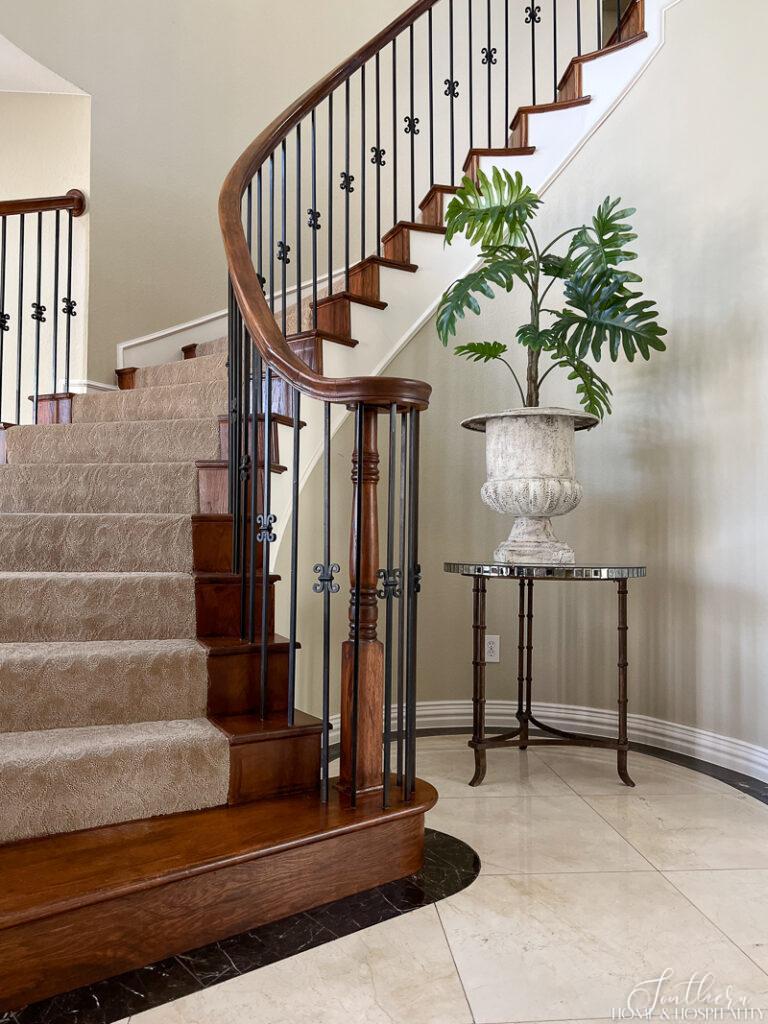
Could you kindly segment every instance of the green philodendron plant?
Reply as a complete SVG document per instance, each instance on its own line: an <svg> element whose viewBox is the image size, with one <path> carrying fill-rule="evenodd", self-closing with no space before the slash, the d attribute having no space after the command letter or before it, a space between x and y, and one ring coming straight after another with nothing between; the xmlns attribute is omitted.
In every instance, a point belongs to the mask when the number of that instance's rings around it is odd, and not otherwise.
<svg viewBox="0 0 768 1024"><path fill-rule="evenodd" d="M512 373L525 407L538 407L541 385L554 369L563 370L574 383L583 409L601 419L611 411L611 389L586 358L599 363L606 347L611 360L617 361L622 352L631 363L638 352L647 361L653 351L665 351L665 330L659 323L655 304L632 287L643 279L625 266L637 256L626 247L637 238L627 220L636 210L621 207L621 199L604 199L590 224L570 228L542 247L530 225L543 201L516 175L494 168L490 177L479 171L477 184L466 176L446 212L446 243L461 233L481 249L481 267L453 283L442 297L437 317L437 330L444 347L456 333L457 322L469 310L478 316L481 311L478 296L494 299L494 286L510 293L518 282L530 292L530 321L517 328L516 340L528 350L525 391L506 356L508 345L498 341L473 342L456 346L455 353L474 361L504 363ZM562 281L566 307L559 309L548 308L544 302L556 280ZM542 355L553 362L543 373L539 370ZM564 253L554 249L570 237Z"/></svg>

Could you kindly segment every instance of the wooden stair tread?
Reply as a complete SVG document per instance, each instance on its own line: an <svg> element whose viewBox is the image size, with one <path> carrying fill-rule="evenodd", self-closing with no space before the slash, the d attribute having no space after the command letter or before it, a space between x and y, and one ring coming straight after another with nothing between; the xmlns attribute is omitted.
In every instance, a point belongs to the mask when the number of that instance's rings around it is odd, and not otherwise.
<svg viewBox="0 0 768 1024"><path fill-rule="evenodd" d="M403 230L412 230L425 232L429 233L444 234L446 230L445 227L438 226L409 221L400 221L382 237L382 241L385 242L393 237L399 232Z"/></svg>
<svg viewBox="0 0 768 1024"><path fill-rule="evenodd" d="M228 468L228 460L197 460L194 465L199 469L210 468ZM281 474L288 471L288 467L280 464L272 463L271 468L271 473ZM259 460L259 468L264 464Z"/></svg>
<svg viewBox="0 0 768 1024"><path fill-rule="evenodd" d="M418 266L412 263L408 263L376 255L372 255L350 268L350 273L360 269L368 265L374 264L392 269L410 273L414 273L418 270Z"/></svg>
<svg viewBox="0 0 768 1024"><path fill-rule="evenodd" d="M238 654L247 654L251 653L260 654L262 645L260 640L256 640L252 643L248 641L227 636L198 637L198 642L208 649L208 657L221 657ZM287 652L290 647L290 639L274 632L267 640L267 649L270 654ZM300 649L301 645L297 643L296 648Z"/></svg>
<svg viewBox="0 0 768 1024"><path fill-rule="evenodd" d="M619 51L647 37L647 31L642 31L629 38L606 46L601 49L592 51L573 57L558 83L558 90L562 89L572 70L575 66L593 61L604 55Z"/></svg>
<svg viewBox="0 0 768 1024"><path fill-rule="evenodd" d="M440 193L453 195L458 191L459 186L453 185L433 184L422 201L419 204L419 209L424 210L436 193Z"/></svg>
<svg viewBox="0 0 768 1024"><path fill-rule="evenodd" d="M207 583L240 583L240 575L235 573L227 572L215 572L197 571L194 575L195 579ZM276 574L270 573L269 578L270 584L280 581L282 577ZM261 572L257 571L256 576L257 580L261 580L262 576Z"/></svg>
<svg viewBox="0 0 768 1024"><path fill-rule="evenodd" d="M323 306L327 305L340 300L344 300L382 310L387 308L387 303L382 301L363 297L354 293L346 291L341 291L319 299L317 305L318 309Z"/></svg>
<svg viewBox="0 0 768 1024"><path fill-rule="evenodd" d="M294 713L294 726L288 725L285 716L262 719L257 715L249 714L226 716L213 716L209 719L228 737L231 745L287 738L303 735L321 733L323 726L321 720L297 709Z"/></svg>
<svg viewBox="0 0 768 1024"><path fill-rule="evenodd" d="M510 129L514 130L517 126L521 116L556 111L575 107L587 104L591 102L591 96L584 96L573 99L558 101L545 104L530 105L519 107L510 124Z"/></svg>
<svg viewBox="0 0 768 1024"><path fill-rule="evenodd" d="M294 334L287 335L286 339L289 343L296 342L319 339L343 345L349 347L355 347L359 344L358 340L341 335L333 332L320 329L313 329Z"/></svg>
<svg viewBox="0 0 768 1024"><path fill-rule="evenodd" d="M472 160L479 157L512 157L532 155L535 151L536 147L532 146L525 146L523 147L489 148L474 148L470 150L466 159L463 165L463 171L467 171Z"/></svg>
<svg viewBox="0 0 768 1024"><path fill-rule="evenodd" d="M354 809L332 789L327 806L314 794L304 794L194 812L35 839L0 847L0 876L4 881L0 894L0 929L163 885L224 866L239 863L370 827L388 820L422 814L436 802L437 793L430 784L417 779L414 800L408 804L396 803L385 811L381 806L381 793L360 796Z"/></svg>

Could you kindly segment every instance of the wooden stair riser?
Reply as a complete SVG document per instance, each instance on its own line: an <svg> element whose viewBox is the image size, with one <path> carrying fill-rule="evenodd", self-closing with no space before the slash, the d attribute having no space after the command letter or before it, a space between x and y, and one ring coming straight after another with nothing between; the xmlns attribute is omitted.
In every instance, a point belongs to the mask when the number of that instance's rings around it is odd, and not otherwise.
<svg viewBox="0 0 768 1024"><path fill-rule="evenodd" d="M229 457L229 444L230 418L225 415L219 417L220 456L222 461L227 461ZM270 460L273 466L279 466L280 462L278 420L272 419L270 429L271 445ZM259 462L263 464L264 452L264 423L262 419L257 425L257 441ZM248 427L249 435L252 427L252 420L249 416ZM282 413L278 414L283 417Z"/></svg>
<svg viewBox="0 0 768 1024"><path fill-rule="evenodd" d="M215 515L223 515L229 512L229 496L228 463L222 460L216 461L200 461L196 463L198 474L198 498L200 514ZM263 468L260 464L257 469L257 506L261 504L263 489ZM272 462L272 473L285 473L286 467Z"/></svg>
<svg viewBox="0 0 768 1024"><path fill-rule="evenodd" d="M447 206L457 191L457 187L449 186L434 185L420 205L421 215L421 222L426 225L442 227L444 225Z"/></svg>
<svg viewBox="0 0 768 1024"><path fill-rule="evenodd" d="M252 650L230 651L225 653L209 648L207 661L208 673L208 717L254 714L260 710L261 652ZM286 714L288 706L288 653L287 644L274 645L269 643L266 697L266 714L273 717Z"/></svg>
<svg viewBox="0 0 768 1024"><path fill-rule="evenodd" d="M42 425L67 424L72 423L72 401L76 394L66 392L53 394L38 396L38 409L37 424Z"/></svg>
<svg viewBox="0 0 768 1024"><path fill-rule="evenodd" d="M241 617L241 580L233 575L229 580L223 575L207 579L198 575L195 579L195 595L197 634L198 638L213 637L239 637ZM267 633L270 637L274 632L274 576L268 586L267 625ZM255 590L255 612L258 632L260 635L261 613L264 588L258 578Z"/></svg>
<svg viewBox="0 0 768 1024"><path fill-rule="evenodd" d="M125 368L117 368L115 371L119 390L133 390L136 386L136 379L137 367L129 367Z"/></svg>
<svg viewBox="0 0 768 1024"><path fill-rule="evenodd" d="M92 899L62 903L49 913L0 926L0 1010L8 1010L138 968L411 874L423 866L424 811L435 799L423 800L425 785L419 783L421 798L408 816L378 811L366 827L345 824L349 811L329 812L324 834L316 835L308 825L307 840L287 844L277 840L273 850L253 855L224 855L203 869L180 870L166 879L161 875L113 890L105 890ZM179 833L178 845L169 847L164 862L183 865L197 850L195 829L214 828L219 815L260 813L254 803L252 812L246 807L177 816L136 825L136 829ZM113 830L92 830L105 836L105 845L95 844L92 857L102 860L110 855L123 864L135 855L130 825ZM59 900L66 899L66 881L61 880ZM88 844L90 832L71 839ZM66 866L52 862L60 877ZM109 847L108 835L115 835L114 848ZM21 860L27 844L18 844ZM307 811L314 805L306 797Z"/></svg>
<svg viewBox="0 0 768 1024"><path fill-rule="evenodd" d="M470 150L463 166L463 171L473 182L477 183L481 161L485 158L502 158L526 156L535 153L535 147L527 147L513 148L474 148Z"/></svg>
<svg viewBox="0 0 768 1024"><path fill-rule="evenodd" d="M628 40L644 31L645 23L644 0L633 0L622 16L620 22L620 34L618 29L614 30L606 45L611 46L620 41Z"/></svg>
<svg viewBox="0 0 768 1024"><path fill-rule="evenodd" d="M407 263L411 263L410 231L405 228L400 228L390 237L385 237L384 244L384 254L386 258Z"/></svg>
<svg viewBox="0 0 768 1024"><path fill-rule="evenodd" d="M321 735L319 731L313 734L235 745L230 748L230 781L228 803L232 805L283 795L318 791L321 760Z"/></svg>
<svg viewBox="0 0 768 1024"><path fill-rule="evenodd" d="M199 514L192 517L192 533L193 565L194 571L209 573L224 573L230 571L232 567L232 516L226 513L218 515Z"/></svg>
<svg viewBox="0 0 768 1024"><path fill-rule="evenodd" d="M647 33L643 29L643 21L640 20L638 30L631 32L622 32L622 41L618 42L612 41L609 45L598 51L594 51L572 59L558 85L558 102L572 102L582 98L584 93L583 80L583 65L601 57L628 47L647 37Z"/></svg>
<svg viewBox="0 0 768 1024"><path fill-rule="evenodd" d="M348 290L355 295L374 300L380 300L380 265L373 261L366 260L350 269Z"/></svg>

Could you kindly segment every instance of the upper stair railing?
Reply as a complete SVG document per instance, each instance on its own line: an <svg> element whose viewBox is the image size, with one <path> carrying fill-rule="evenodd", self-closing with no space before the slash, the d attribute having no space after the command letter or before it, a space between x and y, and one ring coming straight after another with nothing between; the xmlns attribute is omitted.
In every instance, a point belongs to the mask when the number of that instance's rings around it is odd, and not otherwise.
<svg viewBox="0 0 768 1024"><path fill-rule="evenodd" d="M230 277L229 322L229 491L233 522L233 571L242 576L242 639L260 646L261 717L286 711L269 705L268 667L273 617L270 594L271 549L286 524L275 522L271 483L278 423L294 425L290 480L289 724L293 724L298 640L298 556L303 433L317 438L323 452L323 503L311 512L322 520L322 556L315 552L316 592L323 597L322 715L325 726L321 792L328 796L329 758L331 599L343 558L331 549L331 417L354 412L353 509L349 567L349 639L342 644L340 788L355 802L359 793L382 791L385 805L392 801L394 785L406 801L414 791L417 602L420 580L418 553L419 418L430 398L428 383L387 377L326 377L323 372L323 343L351 345L350 303L378 306L379 267L414 271L400 236L416 221L420 198L439 182L449 192L461 177L461 165L468 153L509 149L513 96L520 103L557 101L560 79L572 57L620 40L628 0L549 0L527 4L512 0L420 0L286 109L247 148L229 172L220 195L219 213ZM379 421L386 436L384 559L379 558ZM384 642L377 634L379 600L385 611ZM389 743L396 739L394 766Z"/></svg>
<svg viewBox="0 0 768 1024"><path fill-rule="evenodd" d="M80 190L74 189L62 196L0 201L0 428L28 421L38 422L40 406L41 390L50 381L51 393L69 393L72 347L72 319L77 316L78 302L73 293L73 261L74 249L73 220L85 212L85 197Z"/></svg>

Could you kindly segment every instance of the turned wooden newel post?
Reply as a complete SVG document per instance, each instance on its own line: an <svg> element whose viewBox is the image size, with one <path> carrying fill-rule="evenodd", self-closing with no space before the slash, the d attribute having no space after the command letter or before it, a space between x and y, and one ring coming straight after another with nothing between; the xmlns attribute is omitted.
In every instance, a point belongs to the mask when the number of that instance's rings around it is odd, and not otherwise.
<svg viewBox="0 0 768 1024"><path fill-rule="evenodd" d="M384 646L377 638L378 600L377 595L377 573L379 568L377 487L379 479L379 457L377 443L377 409L365 408L363 415L363 442L362 481L357 480L357 450L352 459L353 508L350 550L350 576L349 639L342 644L340 789L349 791L353 788L354 760L352 741L354 726L354 682L356 562L356 513L359 487L361 490L360 541L361 549L360 569L359 656L357 727L357 793L382 788L383 753L382 740L384 689Z"/></svg>

